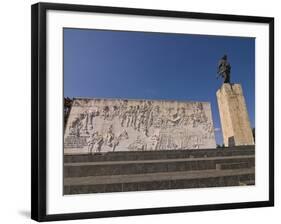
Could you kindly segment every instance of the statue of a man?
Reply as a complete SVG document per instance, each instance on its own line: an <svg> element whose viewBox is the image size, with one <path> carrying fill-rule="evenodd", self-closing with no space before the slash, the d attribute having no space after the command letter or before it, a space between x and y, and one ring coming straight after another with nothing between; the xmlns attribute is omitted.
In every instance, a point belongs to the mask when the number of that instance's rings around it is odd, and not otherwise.
<svg viewBox="0 0 281 224"><path fill-rule="evenodd" d="M217 79L220 75L224 79L224 83L230 83L230 74L231 68L230 64L227 60L227 55L224 55L219 61L218 65L218 69L217 73L218 73Z"/></svg>

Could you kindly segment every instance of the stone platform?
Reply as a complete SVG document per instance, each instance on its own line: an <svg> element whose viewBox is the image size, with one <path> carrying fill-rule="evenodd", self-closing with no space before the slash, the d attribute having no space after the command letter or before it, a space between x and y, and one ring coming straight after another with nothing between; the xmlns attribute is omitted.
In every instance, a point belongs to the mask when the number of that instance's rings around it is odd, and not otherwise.
<svg viewBox="0 0 281 224"><path fill-rule="evenodd" d="M239 147L214 149L179 150L134 152L115 152L101 153L90 155L64 155L64 194L78 194L93 193L116 192L169 189L193 188L210 187L236 186L251 185L255 185L255 153L254 146L243 146Z"/></svg>

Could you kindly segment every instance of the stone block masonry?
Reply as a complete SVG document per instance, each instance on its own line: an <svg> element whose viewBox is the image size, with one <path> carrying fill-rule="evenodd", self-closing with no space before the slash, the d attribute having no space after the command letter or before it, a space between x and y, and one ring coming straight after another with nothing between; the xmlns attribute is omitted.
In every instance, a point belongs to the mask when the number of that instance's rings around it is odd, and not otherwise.
<svg viewBox="0 0 281 224"><path fill-rule="evenodd" d="M216 93L218 105L220 116L222 130L224 145L227 146L253 145L254 145L254 141L252 131L250 124L249 118L245 101L241 85L239 84L234 84L225 83L221 87Z"/></svg>

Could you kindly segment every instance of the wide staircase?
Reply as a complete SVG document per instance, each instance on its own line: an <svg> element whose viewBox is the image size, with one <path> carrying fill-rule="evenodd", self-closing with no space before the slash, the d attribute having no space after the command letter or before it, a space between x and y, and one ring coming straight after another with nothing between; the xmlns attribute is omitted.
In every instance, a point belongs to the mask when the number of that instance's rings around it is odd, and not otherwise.
<svg viewBox="0 0 281 224"><path fill-rule="evenodd" d="M255 151L254 146L240 146L240 147L209 149L183 150L128 152L112 152L89 155L64 155L64 194L81 194L92 193L115 192L137 191L150 190L193 188L234 186L255 185Z"/></svg>

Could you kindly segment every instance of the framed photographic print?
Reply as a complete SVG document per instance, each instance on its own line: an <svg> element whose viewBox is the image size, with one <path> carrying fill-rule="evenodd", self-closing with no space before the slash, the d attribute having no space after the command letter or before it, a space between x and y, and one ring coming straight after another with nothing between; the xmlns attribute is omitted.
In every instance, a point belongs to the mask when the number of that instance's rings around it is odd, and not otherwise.
<svg viewBox="0 0 281 224"><path fill-rule="evenodd" d="M274 206L274 18L187 12L46 3L39 3L32 6L32 220L44 221L138 215L243 208Z"/></svg>

